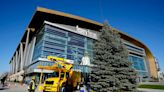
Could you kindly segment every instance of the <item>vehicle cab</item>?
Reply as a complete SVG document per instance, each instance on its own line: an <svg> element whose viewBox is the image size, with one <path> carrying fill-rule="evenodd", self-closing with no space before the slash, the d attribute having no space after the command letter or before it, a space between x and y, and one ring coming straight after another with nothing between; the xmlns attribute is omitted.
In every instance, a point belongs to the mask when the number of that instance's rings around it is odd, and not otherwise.
<svg viewBox="0 0 164 92"><path fill-rule="evenodd" d="M67 74L69 73L60 70L58 71L54 71L50 76L50 78L46 79L44 83L44 91L48 92L46 91L55 92L60 92L58 91L63 92L64 92L66 84L67 79L69 75Z"/></svg>

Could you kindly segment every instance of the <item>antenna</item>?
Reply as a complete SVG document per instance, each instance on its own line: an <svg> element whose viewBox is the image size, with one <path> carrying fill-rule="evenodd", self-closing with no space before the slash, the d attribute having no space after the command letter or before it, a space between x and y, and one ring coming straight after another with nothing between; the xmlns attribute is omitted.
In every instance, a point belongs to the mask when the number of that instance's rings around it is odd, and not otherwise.
<svg viewBox="0 0 164 92"><path fill-rule="evenodd" d="M104 21L104 17L102 4L102 0L99 0L99 4L100 16L102 20L103 21Z"/></svg>

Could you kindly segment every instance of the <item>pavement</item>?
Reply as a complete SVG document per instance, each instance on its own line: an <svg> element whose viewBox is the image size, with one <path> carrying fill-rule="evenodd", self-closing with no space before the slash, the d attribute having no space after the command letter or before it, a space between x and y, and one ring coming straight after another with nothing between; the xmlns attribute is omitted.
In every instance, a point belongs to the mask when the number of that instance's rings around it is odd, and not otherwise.
<svg viewBox="0 0 164 92"><path fill-rule="evenodd" d="M1 83L0 86L0 92L28 92L28 85L22 84L24 85L22 85L18 83L9 83L4 87L2 87ZM41 92L43 91L39 91L38 88L34 91L37 92ZM80 92L78 91L73 91L76 92ZM87 92L86 90L85 92Z"/></svg>
<svg viewBox="0 0 164 92"><path fill-rule="evenodd" d="M5 86L3 88L1 84L0 87L0 92L28 92L27 87L26 85L21 85L17 83L9 83Z"/></svg>
<svg viewBox="0 0 164 92"><path fill-rule="evenodd" d="M164 90L151 89L139 88L136 89L140 92L164 92Z"/></svg>
<svg viewBox="0 0 164 92"><path fill-rule="evenodd" d="M7 83L9 84L4 87L2 87L1 83L0 86L0 92L28 92L28 86L24 84L25 85L23 85L16 83ZM164 90L150 89L141 88L137 88L138 91L141 92L164 92ZM43 91L39 91L37 88L35 92L41 92ZM73 91L76 92L80 92L78 91ZM86 92L85 90L84 92Z"/></svg>
<svg viewBox="0 0 164 92"><path fill-rule="evenodd" d="M164 81L160 81L162 82L142 82L139 84L143 84L156 85L164 85Z"/></svg>

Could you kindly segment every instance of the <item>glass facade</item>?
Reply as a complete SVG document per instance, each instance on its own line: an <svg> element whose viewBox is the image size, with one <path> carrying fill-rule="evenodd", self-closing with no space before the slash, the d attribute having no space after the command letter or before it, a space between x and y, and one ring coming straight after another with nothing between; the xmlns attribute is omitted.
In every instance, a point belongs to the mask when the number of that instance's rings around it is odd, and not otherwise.
<svg viewBox="0 0 164 92"><path fill-rule="evenodd" d="M127 49L131 51L136 52L142 55L143 53L144 55L144 49L138 48L140 47L135 47L129 44L125 43L124 44L127 48Z"/></svg>
<svg viewBox="0 0 164 92"><path fill-rule="evenodd" d="M94 40L90 38L65 30L54 27L47 25L45 25L42 29L37 36L37 39L34 51L33 60L34 61L38 58L40 57L45 58L50 55L55 56L56 56L73 60L75 64L79 64L80 63L83 56L86 51L89 55L91 59L91 63L93 60L93 42ZM129 59L133 64L133 66L132 67L136 69L138 71L139 75L145 76L149 76L148 75L145 64L145 60L143 57L139 57L134 55L130 55L129 58ZM132 46L124 44L129 49L133 49L141 51L144 51L141 49L135 48ZM39 62L41 63L37 63L31 66L34 68L39 64L40 65L47 65L47 63ZM79 66L76 67L79 68Z"/></svg>
<svg viewBox="0 0 164 92"><path fill-rule="evenodd" d="M44 40L43 42L44 37L42 36L44 36L44 32L45 28L42 28L40 32L38 34L36 38L37 38L36 41L35 48L34 49L33 60L32 61L40 57L41 57L43 50L42 52L43 44Z"/></svg>
<svg viewBox="0 0 164 92"><path fill-rule="evenodd" d="M85 52L87 52L89 55L91 59L92 62L93 58L93 48L92 50L93 44L93 39L82 36L78 34L73 33L68 31L53 27L49 26L50 25L45 25L42 29L37 36L37 39L34 51L33 60L33 61L38 58L40 57L45 58L50 55L55 56L56 56L73 60L75 64L79 64L81 61L82 57L83 57Z"/></svg>
<svg viewBox="0 0 164 92"><path fill-rule="evenodd" d="M146 69L145 62L144 64L145 60L144 57L135 56L133 55L129 55L129 58L128 56L129 61L133 62L132 63L132 67L137 71L138 71L139 75L144 76L144 77L149 75L148 74L148 73Z"/></svg>

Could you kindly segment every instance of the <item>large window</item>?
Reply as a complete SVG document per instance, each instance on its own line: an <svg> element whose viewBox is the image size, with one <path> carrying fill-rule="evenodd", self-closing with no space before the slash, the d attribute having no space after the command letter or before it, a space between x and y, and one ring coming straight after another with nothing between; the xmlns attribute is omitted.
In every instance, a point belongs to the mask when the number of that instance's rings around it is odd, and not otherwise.
<svg viewBox="0 0 164 92"><path fill-rule="evenodd" d="M144 57L134 56L136 55L130 55L129 57L129 61L133 62L132 63L132 67L138 71L139 75L146 76L147 74L146 66L145 65L145 61Z"/></svg>
<svg viewBox="0 0 164 92"><path fill-rule="evenodd" d="M36 57L46 57L50 55L57 56L74 60L75 63L79 64L81 62L81 58L82 58L85 52L88 52L91 59L92 61L93 53L92 47L93 45L93 39L85 37L81 35L64 30L58 28L52 27L48 25L45 25L44 28L41 33L42 33L42 35L38 35L37 38L39 40L36 44L35 49L37 50L33 51L36 53L34 54L38 54L40 55ZM42 41L40 45L39 41ZM34 55L35 57L37 56L35 55Z"/></svg>
<svg viewBox="0 0 164 92"><path fill-rule="evenodd" d="M44 36L43 38L44 32L45 29L43 27L40 32L39 32L37 36L35 48L34 49L33 60L38 59L36 58L41 57L42 53L43 40Z"/></svg>
<svg viewBox="0 0 164 92"><path fill-rule="evenodd" d="M78 64L82 61L81 60L85 53L86 52L88 53L91 59L91 63L93 60L94 55L93 50L93 44L95 40L92 39L75 33L57 28L47 25L45 25L42 29L37 36L37 39L34 51L33 60L39 57L45 57L45 58L50 55L55 56L56 56L69 59L74 60L75 63ZM137 70L140 75L147 75L147 69L146 71L145 61L144 57L134 56L136 55L131 55L130 54L129 59L133 64L132 67ZM142 52L145 50L139 48L133 47L129 45L125 44L128 49L131 49L135 51ZM46 65L47 63L43 64Z"/></svg>

